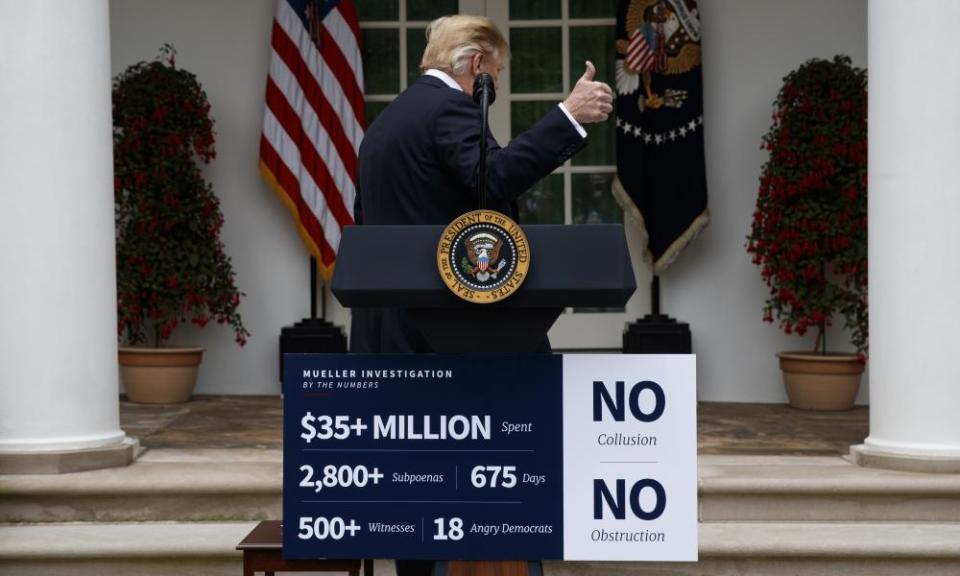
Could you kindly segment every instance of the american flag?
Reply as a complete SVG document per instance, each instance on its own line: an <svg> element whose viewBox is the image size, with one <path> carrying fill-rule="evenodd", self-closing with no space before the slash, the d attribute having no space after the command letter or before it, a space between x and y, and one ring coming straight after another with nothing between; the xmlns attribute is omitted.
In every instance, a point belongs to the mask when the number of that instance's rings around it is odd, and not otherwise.
<svg viewBox="0 0 960 576"><path fill-rule="evenodd" d="M644 34L638 28L630 35L626 58L626 67L635 72L642 72L652 69L655 59L655 53L649 44Z"/></svg>
<svg viewBox="0 0 960 576"><path fill-rule="evenodd" d="M315 258L324 277L330 278L343 227L353 224L352 211L356 191L358 150L364 133L363 73L359 26L352 0L279 0L271 36L271 50L259 163L262 174L291 212L301 237Z"/></svg>

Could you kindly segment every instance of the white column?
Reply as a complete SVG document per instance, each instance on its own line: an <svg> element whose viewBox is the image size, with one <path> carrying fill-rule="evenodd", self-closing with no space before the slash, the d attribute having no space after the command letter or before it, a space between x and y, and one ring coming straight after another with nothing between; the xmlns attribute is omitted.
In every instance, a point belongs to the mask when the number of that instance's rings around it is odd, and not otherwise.
<svg viewBox="0 0 960 576"><path fill-rule="evenodd" d="M108 0L0 0L0 251L0 453L43 452L114 446L124 441L124 432L119 428L113 199L110 49Z"/></svg>
<svg viewBox="0 0 960 576"><path fill-rule="evenodd" d="M853 450L865 464L915 469L956 470L960 464L960 204L960 67L954 65L960 56L960 47L954 39L960 23L960 3L953 0L928 0L918 3L895 0L870 0L868 12L869 86L869 202L870 434L864 445Z"/></svg>

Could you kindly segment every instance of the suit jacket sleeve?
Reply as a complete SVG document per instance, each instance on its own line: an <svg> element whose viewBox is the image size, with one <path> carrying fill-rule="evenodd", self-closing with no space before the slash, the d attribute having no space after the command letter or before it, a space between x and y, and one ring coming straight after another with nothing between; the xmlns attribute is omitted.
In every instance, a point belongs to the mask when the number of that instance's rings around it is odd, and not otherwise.
<svg viewBox="0 0 960 576"><path fill-rule="evenodd" d="M487 198L493 203L503 205L508 204L586 145L586 139L581 136L560 108L555 105L540 121L527 131L513 138L506 147L501 148L488 132L487 183ZM434 138L441 162L450 176L476 197L476 176L479 159L479 141L481 129L481 110L467 96L447 99L438 113L434 123Z"/></svg>
<svg viewBox="0 0 960 576"><path fill-rule="evenodd" d="M355 201L354 199L353 215L354 223L357 225L363 225L363 209L361 199L361 194L359 184L356 186Z"/></svg>

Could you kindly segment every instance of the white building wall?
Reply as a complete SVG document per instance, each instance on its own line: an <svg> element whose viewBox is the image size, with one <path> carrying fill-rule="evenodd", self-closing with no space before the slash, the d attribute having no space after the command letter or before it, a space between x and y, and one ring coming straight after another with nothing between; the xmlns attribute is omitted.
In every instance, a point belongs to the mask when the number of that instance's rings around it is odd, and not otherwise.
<svg viewBox="0 0 960 576"><path fill-rule="evenodd" d="M698 353L699 398L708 401L777 402L786 401L775 353L786 349L812 349L815 335L802 338L784 335L777 327L762 323L762 306L768 291L744 248L755 202L759 173L767 155L760 148L761 136L770 128L772 104L786 74L811 57L829 58L838 53L849 55L856 66L867 66L867 8L865 0L808 0L800 3L787 0L703 0L703 62L705 99L705 138L711 224L662 280L666 310L692 323L694 351ZM849 341L835 329L828 337L828 345L849 347ZM860 401L866 401L866 386L862 388Z"/></svg>
<svg viewBox="0 0 960 576"><path fill-rule="evenodd" d="M704 37L705 131L711 225L662 278L663 310L692 324L702 401L785 402L775 355L779 350L812 347L814 340L788 337L760 320L766 290L743 248L754 204L759 171L765 157L759 148L761 135L769 128L771 105L784 75L808 58L848 54L860 67L866 64L866 0L701 0ZM270 30L275 3L269 0L111 0L113 73L139 60L153 58L164 41L177 45L177 64L197 74L208 93L216 122L218 156L207 172L221 201L226 220L222 237L235 265L239 287L247 293L240 310L253 336L244 349L236 347L229 332L218 326L175 332L175 342L203 344L208 350L198 385L198 393L252 394L277 392L277 337L281 327L309 314L307 257L284 207L262 181L256 168ZM327 306L335 322L346 326L348 317L331 299ZM645 293L649 273L640 269L638 279ZM831 342L847 344L841 335L831 334ZM643 314L647 309L631 307L630 313Z"/></svg>

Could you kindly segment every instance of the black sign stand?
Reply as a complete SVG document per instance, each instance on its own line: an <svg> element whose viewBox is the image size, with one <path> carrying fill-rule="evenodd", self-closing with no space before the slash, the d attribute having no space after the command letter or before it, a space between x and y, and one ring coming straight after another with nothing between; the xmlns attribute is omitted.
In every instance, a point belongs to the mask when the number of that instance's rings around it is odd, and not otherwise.
<svg viewBox="0 0 960 576"><path fill-rule="evenodd" d="M660 290L659 275L654 275L651 284L651 313L636 321L628 324L623 333L623 352L637 354L690 354L692 350L691 333L689 324L678 321L660 312Z"/></svg>
<svg viewBox="0 0 960 576"><path fill-rule="evenodd" d="M284 365L283 359L285 353L347 353L347 340L342 328L333 324L325 319L325 302L321 296L321 317L317 318L317 266L315 258L311 256L310 261L310 318L305 318L291 326L286 326L281 329L279 340L279 382L283 381Z"/></svg>

